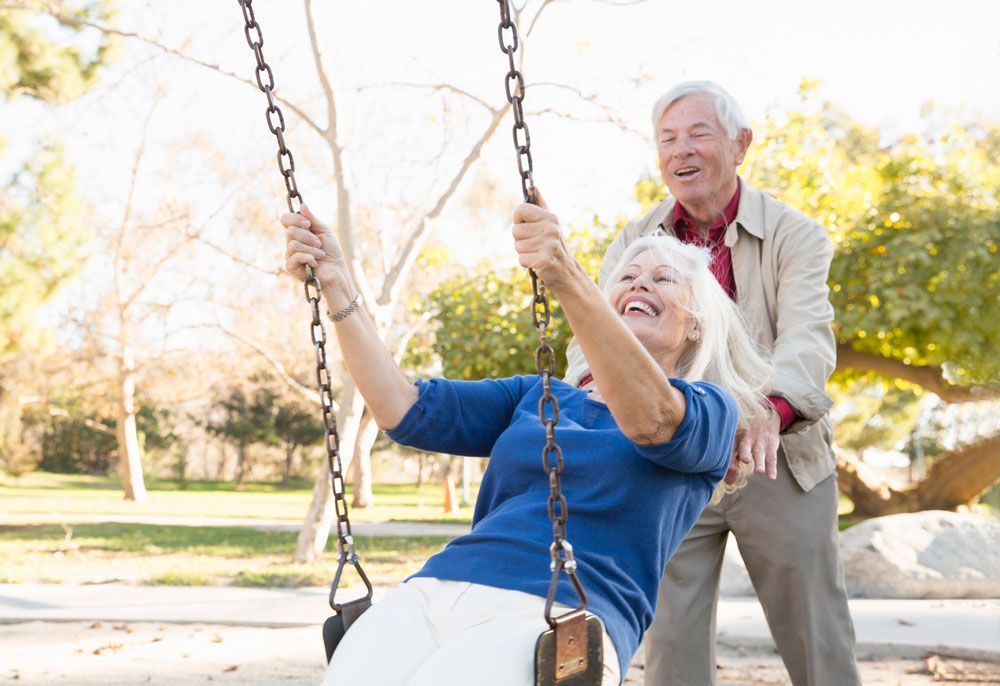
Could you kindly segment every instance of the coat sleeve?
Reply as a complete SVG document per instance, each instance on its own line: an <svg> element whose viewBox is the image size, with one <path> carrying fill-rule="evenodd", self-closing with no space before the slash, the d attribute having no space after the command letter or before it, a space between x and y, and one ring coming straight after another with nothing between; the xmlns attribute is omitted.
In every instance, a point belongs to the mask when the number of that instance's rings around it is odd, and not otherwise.
<svg viewBox="0 0 1000 686"><path fill-rule="evenodd" d="M834 335L830 326L834 313L829 297L828 277L834 249L823 226L811 222L799 230L783 234L776 245L777 267L777 312L773 358L774 368L773 388L769 394L784 397L791 405L798 416L785 432L796 433L803 432L828 412L833 403L825 391L826 382L834 369L836 361L836 348Z"/></svg>

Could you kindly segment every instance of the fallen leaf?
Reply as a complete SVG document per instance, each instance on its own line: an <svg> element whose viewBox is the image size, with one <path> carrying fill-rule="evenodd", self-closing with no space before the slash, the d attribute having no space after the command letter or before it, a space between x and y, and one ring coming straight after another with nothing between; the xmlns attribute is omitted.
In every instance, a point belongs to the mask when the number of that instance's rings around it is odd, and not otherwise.
<svg viewBox="0 0 1000 686"><path fill-rule="evenodd" d="M117 652L123 647L123 643L110 643L103 646L96 648L93 652L94 655L101 655L107 652Z"/></svg>

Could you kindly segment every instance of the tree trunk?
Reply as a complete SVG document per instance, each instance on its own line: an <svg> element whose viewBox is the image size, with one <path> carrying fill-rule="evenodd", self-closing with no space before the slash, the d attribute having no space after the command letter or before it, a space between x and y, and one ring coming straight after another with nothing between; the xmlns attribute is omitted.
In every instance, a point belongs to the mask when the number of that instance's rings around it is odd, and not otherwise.
<svg viewBox="0 0 1000 686"><path fill-rule="evenodd" d="M352 508L366 508L374 505L371 457L371 451L379 430L377 424L367 412L362 420L354 455L353 470L353 489Z"/></svg>
<svg viewBox="0 0 1000 686"><path fill-rule="evenodd" d="M219 456L215 476L215 481L221 481L225 480L225 475L227 458L226 449L226 443L224 439L218 441L219 451Z"/></svg>
<svg viewBox="0 0 1000 686"><path fill-rule="evenodd" d="M840 490L854 503L856 516L871 517L928 510L952 510L962 505L972 504L1000 478L1000 433L937 458L922 480L897 490L878 478L873 470L842 451L838 452Z"/></svg>
<svg viewBox="0 0 1000 686"><path fill-rule="evenodd" d="M148 501L142 470L142 458L137 435L135 400L135 369L134 352L130 344L123 343L119 360L119 381L117 411L117 441L124 500L142 502Z"/></svg>
<svg viewBox="0 0 1000 686"><path fill-rule="evenodd" d="M320 473L315 483L313 497L308 513L298 536L294 558L295 563L311 562L315 560L323 553L335 515L331 486L329 465L324 455L321 465ZM337 421L342 461L349 460L353 457L358 435L363 408L363 400L349 376L345 376L345 381L340 394L341 410L337 417ZM350 462L341 465L345 474Z"/></svg>
<svg viewBox="0 0 1000 686"><path fill-rule="evenodd" d="M242 487L245 479L247 468L247 440L243 438L238 439L237 456L237 470L236 481L238 489Z"/></svg>
<svg viewBox="0 0 1000 686"><path fill-rule="evenodd" d="M287 442L285 447L286 453L282 479L282 484L286 485L290 482L294 459L294 452L297 447L295 443Z"/></svg>

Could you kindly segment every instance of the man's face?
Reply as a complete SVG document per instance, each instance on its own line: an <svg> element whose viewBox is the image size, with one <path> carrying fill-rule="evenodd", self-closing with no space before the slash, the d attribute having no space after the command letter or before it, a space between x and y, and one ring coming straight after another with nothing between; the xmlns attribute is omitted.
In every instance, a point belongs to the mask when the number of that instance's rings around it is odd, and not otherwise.
<svg viewBox="0 0 1000 686"><path fill-rule="evenodd" d="M751 139L750 131L741 131L736 140L729 139L716 114L713 95L705 93L686 96L672 103L661 118L657 128L657 147L661 174L672 195L690 212L703 211L721 212L736 191L736 169L742 161Z"/></svg>

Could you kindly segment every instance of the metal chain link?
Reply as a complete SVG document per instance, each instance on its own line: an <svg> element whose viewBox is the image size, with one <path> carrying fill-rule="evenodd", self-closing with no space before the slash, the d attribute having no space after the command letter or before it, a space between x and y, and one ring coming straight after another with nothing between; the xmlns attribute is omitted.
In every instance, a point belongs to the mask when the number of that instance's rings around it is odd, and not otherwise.
<svg viewBox="0 0 1000 686"><path fill-rule="evenodd" d="M558 579L562 571L566 572L578 594L582 608L586 608L587 602L585 594L576 574L576 562L571 544L567 539L566 528L568 513L567 501L561 490L561 476L564 465L562 450L556 443L555 428L559 418L558 399L551 394L551 378L555 370L555 351L548 342L548 331L551 315L550 306L545 286L534 271L529 269L533 292L532 318L539 335L539 343L535 352L536 371L542 379L543 393L538 406L539 417L545 429L546 442L542 452L542 462L549 481L548 513L553 529L553 541L550 547L552 577L544 615L551 626L555 626L551 611ZM530 134L524 119L523 101L525 94L524 75L516 68L515 55L519 46L517 27L511 15L509 0L497 0L500 7L500 23L498 29L500 49L508 58L509 70L505 78L505 94L512 108L514 123L512 131L518 169L525 201L535 205L536 196L533 178L533 163L530 150Z"/></svg>
<svg viewBox="0 0 1000 686"><path fill-rule="evenodd" d="M357 556L349 519L340 451L340 440L335 416L330 371L327 364L326 347L327 337L320 310L321 285L311 266L306 265L307 274L304 286L306 298L311 310L310 336L316 356L316 378L321 401L327 459L335 505L339 555L337 572L330 598L334 609L338 609L333 600L343 567L345 563L355 566L365 583L370 588ZM251 0L238 0L244 16L246 40L256 59L255 79L259 89L266 95L268 106L265 113L268 128L275 137L278 145L277 162L286 187L289 212L297 213L304 200L296 184L294 158L285 141L285 122L283 114L274 97L275 82L271 68L264 59L263 52L264 41L260 25L256 21Z"/></svg>

